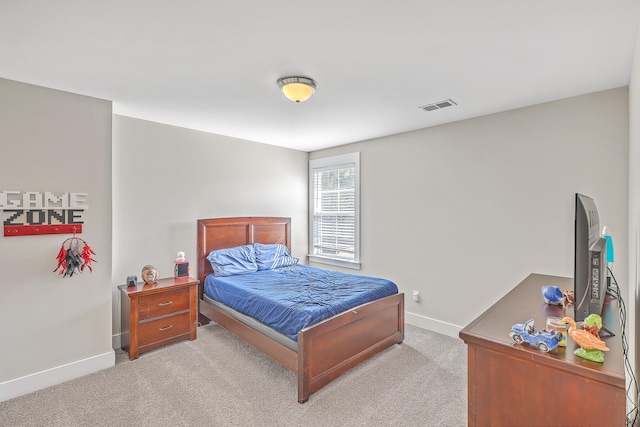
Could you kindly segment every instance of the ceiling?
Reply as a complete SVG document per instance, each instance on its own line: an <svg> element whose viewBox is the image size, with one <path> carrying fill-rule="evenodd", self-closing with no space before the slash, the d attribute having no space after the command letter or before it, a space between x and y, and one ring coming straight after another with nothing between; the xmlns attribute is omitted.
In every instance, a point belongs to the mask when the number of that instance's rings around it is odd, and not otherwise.
<svg viewBox="0 0 640 427"><path fill-rule="evenodd" d="M113 101L113 113L305 151L309 151L395 134L568 97L628 85L640 21L640 0L537 0L528 2L515 0L321 0L222 1L212 0L116 0L104 1L68 0L3 0L0 9L0 77ZM278 77L309 76L319 83L315 96L303 103L294 103L283 97L276 84ZM420 106L452 98L457 105L425 113Z"/></svg>

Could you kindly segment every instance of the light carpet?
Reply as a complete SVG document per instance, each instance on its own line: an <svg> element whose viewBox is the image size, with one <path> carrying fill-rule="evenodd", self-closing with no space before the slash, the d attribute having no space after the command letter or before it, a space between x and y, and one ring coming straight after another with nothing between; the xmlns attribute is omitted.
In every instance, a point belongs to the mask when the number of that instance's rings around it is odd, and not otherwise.
<svg viewBox="0 0 640 427"><path fill-rule="evenodd" d="M461 340L409 325L405 326L405 341L386 350L353 369L312 395L306 404L297 403L297 380L294 374L216 324L199 327L197 340L179 342L142 354L138 360L130 361L125 353L118 349L114 367L52 387L0 403L0 426L43 426L60 427L83 426L353 426L424 426L460 427L467 425L467 349Z"/></svg>

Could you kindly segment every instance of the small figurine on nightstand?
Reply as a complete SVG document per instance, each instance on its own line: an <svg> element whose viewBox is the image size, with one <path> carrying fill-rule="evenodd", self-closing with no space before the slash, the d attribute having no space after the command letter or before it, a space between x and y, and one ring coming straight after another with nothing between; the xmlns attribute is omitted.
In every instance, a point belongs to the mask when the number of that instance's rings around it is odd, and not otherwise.
<svg viewBox="0 0 640 427"><path fill-rule="evenodd" d="M181 251L177 253L177 257L175 261L174 268L174 276L177 278L184 277L188 277L189 273L189 262L186 260L184 252Z"/></svg>
<svg viewBox="0 0 640 427"><path fill-rule="evenodd" d="M571 337L580 348L575 350L574 354L579 357L596 362L604 363L604 354L601 352L609 350L604 341L585 330L578 329L574 320L569 317L565 317L560 321L569 325L568 335Z"/></svg>
<svg viewBox="0 0 640 427"><path fill-rule="evenodd" d="M158 272L154 266L150 265L145 265L142 270L142 271L141 275L144 282L148 284L154 283L157 281L158 277Z"/></svg>

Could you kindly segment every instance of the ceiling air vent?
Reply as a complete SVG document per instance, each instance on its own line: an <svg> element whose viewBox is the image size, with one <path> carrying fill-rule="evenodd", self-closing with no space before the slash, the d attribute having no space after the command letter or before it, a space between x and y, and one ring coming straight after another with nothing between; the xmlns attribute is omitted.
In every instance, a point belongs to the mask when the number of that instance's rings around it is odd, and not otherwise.
<svg viewBox="0 0 640 427"><path fill-rule="evenodd" d="M433 111L452 106L457 105L453 100L449 99L446 100L418 107L419 108L426 112L428 112Z"/></svg>

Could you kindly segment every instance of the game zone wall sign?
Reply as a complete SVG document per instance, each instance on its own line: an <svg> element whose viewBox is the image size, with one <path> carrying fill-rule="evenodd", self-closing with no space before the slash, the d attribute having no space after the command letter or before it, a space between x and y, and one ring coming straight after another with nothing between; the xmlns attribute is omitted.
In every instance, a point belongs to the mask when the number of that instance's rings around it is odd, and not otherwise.
<svg viewBox="0 0 640 427"><path fill-rule="evenodd" d="M84 211L88 209L87 202L87 193L67 193L39 192L1 191L0 196L0 207L3 216L4 236L15 236L53 234L63 234L82 233L82 228Z"/></svg>

